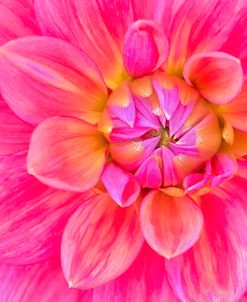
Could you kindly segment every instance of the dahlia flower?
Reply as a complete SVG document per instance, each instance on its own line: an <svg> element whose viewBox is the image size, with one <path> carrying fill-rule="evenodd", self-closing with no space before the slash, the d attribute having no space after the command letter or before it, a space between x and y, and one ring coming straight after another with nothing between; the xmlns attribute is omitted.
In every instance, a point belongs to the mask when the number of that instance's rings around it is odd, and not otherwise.
<svg viewBox="0 0 247 302"><path fill-rule="evenodd" d="M0 0L0 264L0 302L7 302L100 302L171 302L176 301L195 302L214 301L225 302L246 301L247 277L247 89L247 2L243 0L59 0Z"/></svg>

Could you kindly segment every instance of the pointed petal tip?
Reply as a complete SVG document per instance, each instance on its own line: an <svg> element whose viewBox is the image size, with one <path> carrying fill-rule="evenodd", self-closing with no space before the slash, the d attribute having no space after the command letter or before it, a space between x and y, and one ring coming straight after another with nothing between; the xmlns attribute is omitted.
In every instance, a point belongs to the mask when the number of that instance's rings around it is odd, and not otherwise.
<svg viewBox="0 0 247 302"><path fill-rule="evenodd" d="M68 286L70 289L74 288L78 288L77 287L73 280L71 279L69 279L68 283L67 281Z"/></svg>

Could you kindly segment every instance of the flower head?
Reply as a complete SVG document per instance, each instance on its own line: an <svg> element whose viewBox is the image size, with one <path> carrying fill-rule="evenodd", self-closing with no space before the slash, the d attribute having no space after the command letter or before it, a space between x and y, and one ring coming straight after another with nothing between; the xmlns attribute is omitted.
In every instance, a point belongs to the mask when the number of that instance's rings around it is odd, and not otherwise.
<svg viewBox="0 0 247 302"><path fill-rule="evenodd" d="M245 268L247 261L247 207L245 202L247 178L246 71L246 4L242 0L226 1L145 1L123 0L116 1L38 0L0 1L0 32L0 88L1 94L0 133L0 187L0 262L0 296L3 301L50 301L55 298L60 301L240 301L247 287Z"/></svg>

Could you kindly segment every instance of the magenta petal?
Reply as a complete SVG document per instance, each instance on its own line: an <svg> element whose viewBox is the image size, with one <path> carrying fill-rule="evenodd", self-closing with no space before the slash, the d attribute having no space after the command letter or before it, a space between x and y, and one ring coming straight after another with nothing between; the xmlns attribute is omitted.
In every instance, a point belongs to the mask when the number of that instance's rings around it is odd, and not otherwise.
<svg viewBox="0 0 247 302"><path fill-rule="evenodd" d="M144 199L141 205L140 214L141 225L144 236L149 245L159 254L169 259L170 258L181 254L188 250L199 238L203 222L201 211L190 197L175 197L169 196L159 191L151 191Z"/></svg>
<svg viewBox="0 0 247 302"><path fill-rule="evenodd" d="M227 39L225 43L222 47L221 50L234 56L240 59L243 67L244 72L246 78L247 70L247 41L246 37L247 12L247 8L245 4L244 6L240 12L239 17L232 30L227 36ZM236 13L232 15L236 18Z"/></svg>
<svg viewBox="0 0 247 302"><path fill-rule="evenodd" d="M80 0L66 0L61 2L60 0L35 0L35 6L37 19L44 34L61 38L66 40L75 45L87 53L99 67L109 88L116 88L122 80L124 76L121 51L124 35L133 19L131 3L129 0L99 0L82 1Z"/></svg>
<svg viewBox="0 0 247 302"><path fill-rule="evenodd" d="M83 289L87 289L101 285L117 277L121 274L129 267L136 257L143 243L143 238L136 211L134 207L121 208L110 198L108 194L103 194L79 207L70 219L64 232L62 243L62 264L65 276L69 284L73 287Z"/></svg>
<svg viewBox="0 0 247 302"><path fill-rule="evenodd" d="M101 179L107 190L109 194L116 203L123 207L128 206L135 202L140 194L141 188L139 183L131 173L126 172L113 163L110 163L105 166Z"/></svg>
<svg viewBox="0 0 247 302"><path fill-rule="evenodd" d="M125 67L129 74L135 77L139 77L149 73L158 68L165 60L168 54L168 45L167 38L161 30L158 24L153 21L145 20L139 20L132 24L128 30L126 34L123 49L123 58Z"/></svg>
<svg viewBox="0 0 247 302"><path fill-rule="evenodd" d="M25 163L26 153L19 153L1 160L0 165L0 263L24 264L28 264L42 261L58 253L63 230L68 219L75 209L88 197L87 194L74 194L63 191L57 191L42 184L31 176L27 174Z"/></svg>
<svg viewBox="0 0 247 302"><path fill-rule="evenodd" d="M38 27L36 24L35 19L32 8L33 4L29 1L17 0L14 1L10 0L0 0L0 46L9 41L15 39L19 37L29 36L34 35L39 33Z"/></svg>
<svg viewBox="0 0 247 302"><path fill-rule="evenodd" d="M217 186L219 185L228 179L232 178L237 171L238 166L235 158L224 152L219 152L207 163L206 168L206 170L211 177L211 185L213 186Z"/></svg>
<svg viewBox="0 0 247 302"><path fill-rule="evenodd" d="M32 135L27 158L27 162L28 172L33 175L42 182L48 185L58 189L81 192L91 189L98 181L102 172L105 163L106 149L106 142L102 134L98 131L96 127L81 120L68 117L55 117L44 120L35 130Z"/></svg>
<svg viewBox="0 0 247 302"><path fill-rule="evenodd" d="M243 72L240 60L226 53L220 52L210 52L204 53L196 54L189 58L186 63L184 69L184 77L187 83L194 85L198 90L204 98L213 103L218 104L225 104L231 102L237 95L241 90L243 83Z"/></svg>
<svg viewBox="0 0 247 302"><path fill-rule="evenodd" d="M192 199L186 196L182 197L175 197L169 196L160 191L151 191L144 199L141 205L140 216L141 225L145 239L152 248L159 254L169 259L185 252L199 239L200 234L203 223L203 218L200 210Z"/></svg>
<svg viewBox="0 0 247 302"><path fill-rule="evenodd" d="M209 180L209 176L207 174L199 173L191 173L184 178L183 185L186 192L187 193L192 193L204 187L208 181Z"/></svg>
<svg viewBox="0 0 247 302"><path fill-rule="evenodd" d="M160 153L161 153L160 149L157 149L154 153L145 160L142 163L136 172L135 175L142 187L147 188L159 188L162 184L162 179L163 181L161 169L159 162L159 159L161 155Z"/></svg>
<svg viewBox="0 0 247 302"><path fill-rule="evenodd" d="M62 273L59 261L51 259L52 260L39 264L28 266L20 266L0 265L0 277L1 281L0 286L0 301L5 302L49 302L53 301L64 302L78 302L79 291L74 289L69 289Z"/></svg>
<svg viewBox="0 0 247 302"><path fill-rule="evenodd" d="M98 121L105 104L107 93L106 88L101 75L96 66L87 55L81 52L76 48L59 39L44 37L33 37L21 38L6 44L1 48L0 55L0 82L1 92L5 100L14 112L22 119L32 124L37 124L46 118L57 115L70 116L81 118L89 122L94 123Z"/></svg>
<svg viewBox="0 0 247 302"><path fill-rule="evenodd" d="M160 256L155 252L146 244L144 244L143 248L129 269L122 275L114 280L109 282L105 285L98 287L93 290L93 298L92 302L100 302L104 301L117 302L159 302L163 301L172 302L180 302L175 296L171 288L167 277L164 258Z"/></svg>
<svg viewBox="0 0 247 302"><path fill-rule="evenodd" d="M0 95L0 147L1 145L0 152L0 156L10 155L20 151L27 150L28 148L31 135L33 128L29 125L21 120L11 111L6 103L2 100Z"/></svg>
<svg viewBox="0 0 247 302"><path fill-rule="evenodd" d="M238 301L245 291L247 284L246 266L247 256L246 250L247 244L247 224L246 191L237 193L240 190L239 181L232 185L230 180L225 186L232 192L228 195L222 190L217 191L217 194L211 193L206 195L201 198L201 208L204 218L204 225L200 239L189 251L167 262L167 267L169 280L175 293L183 301L190 301L194 302L203 301Z"/></svg>

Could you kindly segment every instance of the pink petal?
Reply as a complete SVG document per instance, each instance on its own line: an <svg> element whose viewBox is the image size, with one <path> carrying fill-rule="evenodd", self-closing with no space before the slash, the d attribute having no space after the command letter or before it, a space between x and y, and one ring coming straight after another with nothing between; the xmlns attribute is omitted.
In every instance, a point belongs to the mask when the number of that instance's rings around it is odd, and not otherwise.
<svg viewBox="0 0 247 302"><path fill-rule="evenodd" d="M240 59L243 67L244 72L246 78L247 68L247 34L246 30L247 18L247 8L245 2L243 2L243 7L240 12L239 17L232 30L227 36L227 39L221 49L223 51L231 54L236 57ZM232 14L235 16L236 18L236 14Z"/></svg>
<svg viewBox="0 0 247 302"><path fill-rule="evenodd" d="M74 214L70 219L67 225L63 236L62 245L62 264L65 276L69 284L73 287L83 289L87 289L101 285L117 277L125 271L131 264L136 257L143 243L143 237L140 228L136 211L134 207L121 208L106 194L102 194L87 203L84 203Z"/></svg>
<svg viewBox="0 0 247 302"><path fill-rule="evenodd" d="M127 76L123 71L121 51L124 35L133 19L132 7L130 1L122 0L118 1L92 0L93 1L66 0L62 2L59 0L36 0L35 5L36 13L38 21L44 34L52 35L61 38L65 39L74 44L90 55L99 67L106 81L107 85L111 88L115 88Z"/></svg>
<svg viewBox="0 0 247 302"><path fill-rule="evenodd" d="M135 174L136 177L143 188L159 188L162 184L162 179L163 181L161 169L161 164L159 161L161 155L160 153L160 149L156 149L154 153L145 160L143 162L138 169Z"/></svg>
<svg viewBox="0 0 247 302"><path fill-rule="evenodd" d="M225 42L241 17L245 13L241 11L244 5L245 7L245 2L241 0L234 0L230 1L226 0L190 1L177 1L169 0L164 2L167 7L163 10L164 14L162 19L163 27L167 29L167 34L170 46L169 58L167 61L166 69L174 74L182 75L184 63L193 54L198 53L219 50ZM167 11L171 12L168 17L167 15Z"/></svg>
<svg viewBox="0 0 247 302"><path fill-rule="evenodd" d="M11 111L6 103L2 100L0 95L0 147L1 145L0 152L0 156L10 155L20 151L28 149L31 133L33 129L32 127L21 120Z"/></svg>
<svg viewBox="0 0 247 302"><path fill-rule="evenodd" d="M192 84L198 89L202 96L212 103L219 104L224 104L228 103L234 99L241 90L243 83L243 73L240 61L236 58L228 54L221 52L209 52L194 55L188 59L185 65L184 70L184 76L187 83Z"/></svg>
<svg viewBox="0 0 247 302"><path fill-rule="evenodd" d="M20 153L0 160L0 218L1 222L0 229L0 263L8 263L21 265L39 262L44 260L59 252L62 233L68 219L73 212L85 199L89 198L89 194L74 194L63 191L57 191L42 184L31 176L27 174L25 163L26 153Z"/></svg>
<svg viewBox="0 0 247 302"><path fill-rule="evenodd" d="M32 9L32 5L29 1L17 0L14 1L10 0L0 0L0 46L9 41L15 39L19 37L29 36L34 35L39 33L38 27L37 27Z"/></svg>
<svg viewBox="0 0 247 302"><path fill-rule="evenodd" d="M247 302L247 294L246 294L241 298L240 302Z"/></svg>
<svg viewBox="0 0 247 302"><path fill-rule="evenodd" d="M171 258L183 253L196 243L199 237L203 223L203 219L200 210L190 197L175 197L169 196L159 191L151 191L144 199L141 204L140 215L141 224L144 236L149 245L159 254L167 258Z"/></svg>
<svg viewBox="0 0 247 302"><path fill-rule="evenodd" d="M191 173L184 178L183 185L186 192L187 193L192 193L202 188L206 185L209 180L209 176L207 174L199 173Z"/></svg>
<svg viewBox="0 0 247 302"><path fill-rule="evenodd" d="M139 20L132 24L128 30L125 36L124 44L123 49L123 56L124 64L126 69L129 74L135 77L139 77L150 73L154 70L160 67L161 64L166 60L168 53L168 44L167 39L157 23L153 21L145 20Z"/></svg>
<svg viewBox="0 0 247 302"><path fill-rule="evenodd" d="M0 84L2 94L5 100L11 108L19 117L28 122L33 124L37 124L46 118L56 115L61 115L77 117L93 123L98 121L104 106L106 99L106 89L101 76L97 68L91 60L84 54L72 46L64 42L54 38L44 37L32 37L19 39L5 45L0 52Z"/></svg>
<svg viewBox="0 0 247 302"><path fill-rule="evenodd" d="M237 185L231 187L231 193L227 194L222 190L217 191L206 195L201 198L201 208L204 218L204 227L200 238L193 248L182 255L170 260L167 264L168 276L175 294L183 301L190 301L194 302L201 301L238 301L245 291L247 285L246 266L247 256L246 252L247 240L246 234L247 226L246 212L245 199L246 195L236 194L240 187ZM230 182L226 182L228 188Z"/></svg>
<svg viewBox="0 0 247 302"><path fill-rule="evenodd" d="M240 94L229 104L224 105L220 107L220 112L223 116L233 127L243 131L247 131L247 121L246 123L247 117L247 82L245 82L242 90Z"/></svg>
<svg viewBox="0 0 247 302"><path fill-rule="evenodd" d="M168 89L167 88L165 89L161 86L159 82L154 80L154 87L156 92L159 99L160 104L163 111L165 115L167 120L170 120L173 115L178 108L177 107L179 106L180 102L178 91L176 88Z"/></svg>
<svg viewBox="0 0 247 302"><path fill-rule="evenodd" d="M0 286L0 300L3 302L49 302L53 301L66 302L78 302L79 291L74 289L69 289L67 285L61 270L59 261L51 259L53 260L37 264L30 266L20 266L0 265L0 277L1 281Z"/></svg>
<svg viewBox="0 0 247 302"><path fill-rule="evenodd" d="M161 149L162 170L163 174L163 186L174 186L178 184L181 180L178 174L178 173L175 160L175 155L172 150L165 146L162 146ZM178 171L181 172L183 171Z"/></svg>
<svg viewBox="0 0 247 302"><path fill-rule="evenodd" d="M162 301L177 302L179 301L175 296L172 291L167 278L164 258L160 256L147 245L145 244L136 259L128 270L118 278L100 287L95 288L93 291L93 298L92 302L110 301L113 302L145 302L155 302Z"/></svg>
<svg viewBox="0 0 247 302"><path fill-rule="evenodd" d="M232 154L227 152L221 151L220 151L207 163L206 170L211 177L211 185L214 186L218 186L222 183L228 179L232 178L237 171L238 164L237 164L236 160Z"/></svg>
<svg viewBox="0 0 247 302"><path fill-rule="evenodd" d="M27 162L28 172L44 183L55 188L82 192L92 188L98 181L103 169L105 163L106 149L107 145L103 135L99 132L95 126L86 123L78 119L66 117L52 117L41 123L33 132L28 153Z"/></svg>
<svg viewBox="0 0 247 302"><path fill-rule="evenodd" d="M125 127L126 127L126 123L129 127L133 128L135 122L136 116L136 111L135 106L131 92L126 84L123 84L113 91L110 96L107 102L107 106L108 112L109 112L112 119L117 119L125 123Z"/></svg>
<svg viewBox="0 0 247 302"><path fill-rule="evenodd" d="M127 142L112 143L110 146L110 152L113 159L115 161L120 165L126 169L129 170L134 170L139 167L139 166L147 157L151 155L158 143L160 139L159 135L155 137L143 140L138 140Z"/></svg>
<svg viewBox="0 0 247 302"><path fill-rule="evenodd" d="M141 190L140 185L133 175L130 173L126 172L113 163L110 163L105 166L101 179L107 190L109 194L116 203L121 206L125 207L130 205L136 201L139 195Z"/></svg>

